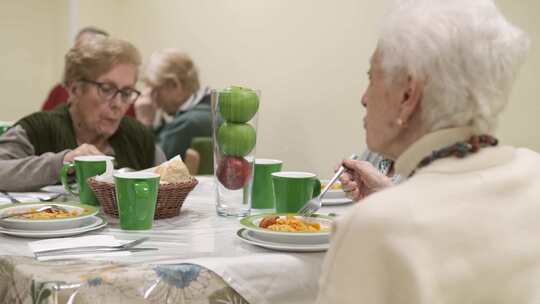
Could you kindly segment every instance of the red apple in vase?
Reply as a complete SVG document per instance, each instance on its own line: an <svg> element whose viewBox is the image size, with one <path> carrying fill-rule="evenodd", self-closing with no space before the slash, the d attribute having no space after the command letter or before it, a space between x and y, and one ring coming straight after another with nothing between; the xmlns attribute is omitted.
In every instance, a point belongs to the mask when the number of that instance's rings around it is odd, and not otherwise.
<svg viewBox="0 0 540 304"><path fill-rule="evenodd" d="M246 160L242 157L232 156L224 156L220 162L217 169L217 175L218 179L227 189L234 190L240 189L247 184L248 181L251 174L251 164Z"/></svg>

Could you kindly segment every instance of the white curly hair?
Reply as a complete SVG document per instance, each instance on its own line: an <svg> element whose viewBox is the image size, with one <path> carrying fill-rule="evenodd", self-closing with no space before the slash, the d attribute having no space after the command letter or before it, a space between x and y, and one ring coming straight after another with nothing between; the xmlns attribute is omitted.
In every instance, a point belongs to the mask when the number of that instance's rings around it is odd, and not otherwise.
<svg viewBox="0 0 540 304"><path fill-rule="evenodd" d="M175 84L181 84L185 90L191 93L195 93L200 88L200 84L198 70L190 56L176 49L165 49L163 50L157 51L152 54L146 67L144 81L151 86L159 86L163 85L169 81Z"/></svg>
<svg viewBox="0 0 540 304"><path fill-rule="evenodd" d="M496 126L498 114L503 110L508 101L511 88L517 73L529 49L530 41L527 35L520 29L508 22L491 0L401 0L386 17L382 26L377 48L381 56L382 67L391 80L401 70L412 76L425 81L421 111L421 117L425 126L431 131L450 127L473 126L480 132L492 132Z"/></svg>

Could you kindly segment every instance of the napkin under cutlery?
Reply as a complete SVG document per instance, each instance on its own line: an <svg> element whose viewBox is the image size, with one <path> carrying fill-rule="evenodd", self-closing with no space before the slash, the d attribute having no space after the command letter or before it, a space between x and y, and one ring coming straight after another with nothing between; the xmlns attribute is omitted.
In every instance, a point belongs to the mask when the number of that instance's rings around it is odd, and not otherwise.
<svg viewBox="0 0 540 304"><path fill-rule="evenodd" d="M92 235L90 236L64 238L60 238L48 239L30 242L28 245L30 249L34 254L37 260L42 261L66 259L77 259L84 258L96 259L113 256L126 256L131 254L131 250L125 250L114 248L115 246L119 246L130 241L126 240L119 240L110 235ZM83 248L89 246L103 246L105 250L79 250L76 248ZM63 252L57 252L53 254L40 254L40 252L60 249L67 249ZM136 251L137 248L130 249ZM106 249L110 246L110 250Z"/></svg>

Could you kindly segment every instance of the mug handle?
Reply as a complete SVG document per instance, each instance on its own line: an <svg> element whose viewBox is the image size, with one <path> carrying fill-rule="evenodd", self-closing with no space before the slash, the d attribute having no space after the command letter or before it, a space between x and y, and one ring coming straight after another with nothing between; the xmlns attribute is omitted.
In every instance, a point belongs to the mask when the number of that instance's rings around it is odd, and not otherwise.
<svg viewBox="0 0 540 304"><path fill-rule="evenodd" d="M320 194L321 190L321 183L319 179L317 178L315 178L314 181L315 184L313 189L313 193L312 197L316 197Z"/></svg>
<svg viewBox="0 0 540 304"><path fill-rule="evenodd" d="M75 186L71 186L68 182L68 171L73 170L71 169L75 170L76 168L74 163L67 163L63 165L60 177L62 184L67 191L76 196L80 194L79 193Z"/></svg>
<svg viewBox="0 0 540 304"><path fill-rule="evenodd" d="M114 165L112 160L108 159L106 161L106 169L104 173L101 174L107 174L105 173L112 175L113 175L114 169Z"/></svg>
<svg viewBox="0 0 540 304"><path fill-rule="evenodd" d="M134 184L134 188L136 197L143 198L149 197L148 196L150 192L150 188L149 185L145 182L135 182Z"/></svg>

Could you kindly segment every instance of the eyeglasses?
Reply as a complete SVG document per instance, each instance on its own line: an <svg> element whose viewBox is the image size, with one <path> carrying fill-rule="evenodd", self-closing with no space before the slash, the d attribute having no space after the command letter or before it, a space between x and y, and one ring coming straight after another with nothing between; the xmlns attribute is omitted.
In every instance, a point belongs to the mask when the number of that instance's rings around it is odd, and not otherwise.
<svg viewBox="0 0 540 304"><path fill-rule="evenodd" d="M130 88L123 89L119 89L114 85L110 83L98 82L84 79L80 81L92 84L96 86L101 97L105 99L110 102L114 101L117 95L120 94L121 102L127 104L131 104L135 102L141 94L140 92L134 89Z"/></svg>

